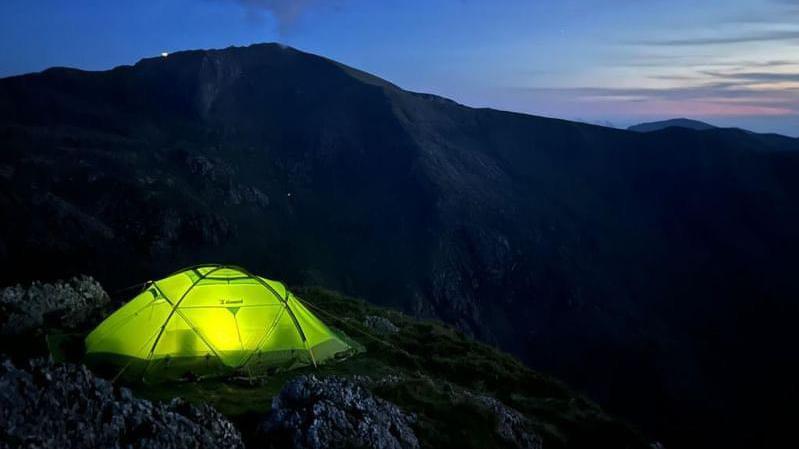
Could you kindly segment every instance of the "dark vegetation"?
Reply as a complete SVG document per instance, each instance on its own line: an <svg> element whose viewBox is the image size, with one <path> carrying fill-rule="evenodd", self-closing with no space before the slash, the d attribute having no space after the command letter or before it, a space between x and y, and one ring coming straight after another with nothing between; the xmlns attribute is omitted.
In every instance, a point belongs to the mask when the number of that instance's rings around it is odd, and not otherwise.
<svg viewBox="0 0 799 449"><path fill-rule="evenodd" d="M439 97L413 93L332 61L273 44L177 53L100 73L61 68L0 80L0 281L5 283L94 273L111 291L200 262L238 263L267 276L302 285L321 285L425 317L437 317L478 338L517 355L530 366L564 379L607 408L641 425L650 437L678 447L762 447L786 435L797 398L796 318L799 314L795 261L799 248L799 140L732 129L695 130L680 128L638 133L486 109L471 109Z"/></svg>

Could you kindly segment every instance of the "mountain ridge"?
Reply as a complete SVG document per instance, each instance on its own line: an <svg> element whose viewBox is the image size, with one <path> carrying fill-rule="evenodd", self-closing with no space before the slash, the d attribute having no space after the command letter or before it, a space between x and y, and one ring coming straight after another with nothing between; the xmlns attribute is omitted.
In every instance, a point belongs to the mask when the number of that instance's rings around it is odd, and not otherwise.
<svg viewBox="0 0 799 449"><path fill-rule="evenodd" d="M622 131L647 132L662 130L671 127L698 130L715 129L740 130L747 133L765 136L783 137L791 140L795 138L777 133L759 133L739 128L722 128L697 120L682 117L632 125L624 129L597 123L591 123L579 120L572 120L553 117L538 116L524 112L499 109L488 107L472 107L440 95L426 92L406 90L384 79L343 63L278 42L265 42L241 46L233 45L223 48L188 50L182 50L170 53L166 56L158 56L144 57L132 64L123 64L107 69L88 70L69 66L58 66L50 67L40 71L8 76L0 79L7 79L40 75L52 72L98 74L130 69L146 64L156 64L169 58L216 54L263 49L278 49L325 61L339 67L346 73L360 81L380 87L392 89L405 93L450 103L473 110L481 110L492 111L509 114L516 114L536 119L559 121Z"/></svg>

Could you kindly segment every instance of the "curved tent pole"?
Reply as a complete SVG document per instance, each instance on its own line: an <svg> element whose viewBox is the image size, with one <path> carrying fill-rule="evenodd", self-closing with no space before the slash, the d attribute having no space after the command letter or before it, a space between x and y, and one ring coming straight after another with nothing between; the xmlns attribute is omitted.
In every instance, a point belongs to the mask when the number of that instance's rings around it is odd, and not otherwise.
<svg viewBox="0 0 799 449"><path fill-rule="evenodd" d="M195 333L217 357L221 359L220 355L216 351L214 347L210 342L206 340L201 331L194 325L192 321L179 310L172 301L154 281L153 286L158 292L169 304L173 306L174 312L178 314ZM167 321L168 321L170 317L167 317ZM201 279L198 279L198 283ZM192 286L190 289L194 287ZM188 289L186 293L188 293ZM154 350L154 346L152 349Z"/></svg>
<svg viewBox="0 0 799 449"><path fill-rule="evenodd" d="M202 268L206 268L211 267L215 269L224 269L224 268L237 270L246 275L250 277L257 277L241 266L228 264L210 263L205 264L200 264L184 267L178 270L173 272L165 277L170 277L187 271L191 271L196 270Z"/></svg>
<svg viewBox="0 0 799 449"><path fill-rule="evenodd" d="M311 348L306 336L296 316L288 303L288 290L284 283L283 285L285 290L285 299L272 287L265 282L258 276L254 275L242 267L232 266L227 267L238 270L254 279L267 289L278 298L279 301L283 302L284 306L287 311L301 338L308 351L314 367L318 367Z"/></svg>
<svg viewBox="0 0 799 449"><path fill-rule="evenodd" d="M286 298L283 298L276 290L261 279L260 277L253 275L245 270L243 271L253 278L277 297L284 305L296 327L303 341L303 342L307 341L305 334L300 325L295 315L292 310L288 304L288 291L284 284L286 292Z"/></svg>
<svg viewBox="0 0 799 449"><path fill-rule="evenodd" d="M195 270L202 268L212 267L215 269L224 268L224 264L209 263L211 264L202 264L194 265L182 268L172 273L165 277L166 278L182 273L186 271Z"/></svg>
<svg viewBox="0 0 799 449"><path fill-rule="evenodd" d="M177 310L180 304L188 294L200 281L204 279L210 274L225 267L219 265L207 273L196 280L192 284L183 294L178 301L174 303L172 309L162 325L148 354L148 362L142 374L143 378L146 374L146 372L150 365L151 359L155 348L159 342L167 325ZM215 354L218 358L219 356L211 345L203 339L203 340ZM198 330L192 328L196 334ZM201 339L202 337L198 334ZM153 282L153 284L158 285Z"/></svg>
<svg viewBox="0 0 799 449"><path fill-rule="evenodd" d="M261 346L271 335L274 331L278 324L286 308L284 307L279 313L275 319L258 341L255 346L256 349L261 347ZM255 353L254 349L244 360L239 366L240 367L247 365L254 355Z"/></svg>

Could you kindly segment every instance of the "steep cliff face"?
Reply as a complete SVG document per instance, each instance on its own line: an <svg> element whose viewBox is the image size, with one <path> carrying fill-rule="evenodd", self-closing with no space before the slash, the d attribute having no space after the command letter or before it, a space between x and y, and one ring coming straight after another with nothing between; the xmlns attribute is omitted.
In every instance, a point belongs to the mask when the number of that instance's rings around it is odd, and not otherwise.
<svg viewBox="0 0 799 449"><path fill-rule="evenodd" d="M471 109L439 97L408 92L371 75L276 44L212 51L181 52L101 73L62 69L0 80L0 280L8 281L92 273L114 289L201 261L234 262L291 282L326 285L423 315L439 317L519 355L531 365L562 375L610 406L681 442L738 423L757 421L745 442L757 441L770 418L723 410L779 409L787 404L776 393L795 382L796 363L782 355L791 350L791 316L796 316L799 291L790 268L799 245L799 181L799 140L734 131L672 129L643 134L485 109ZM718 416L718 421L695 428L695 416ZM741 402L732 407L727 401L733 389ZM741 367L730 374L730 360Z"/></svg>

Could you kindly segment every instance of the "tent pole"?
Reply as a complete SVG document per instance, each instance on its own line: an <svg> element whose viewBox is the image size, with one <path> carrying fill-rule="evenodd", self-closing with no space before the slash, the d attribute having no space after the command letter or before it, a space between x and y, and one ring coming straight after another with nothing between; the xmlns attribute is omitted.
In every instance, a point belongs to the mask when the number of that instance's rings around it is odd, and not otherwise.
<svg viewBox="0 0 799 449"><path fill-rule="evenodd" d="M318 368L318 366L314 356L313 351L310 345L306 340L305 342L313 364L314 366L314 368Z"/></svg>

